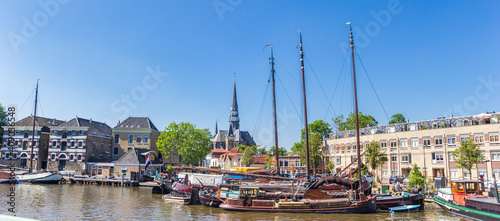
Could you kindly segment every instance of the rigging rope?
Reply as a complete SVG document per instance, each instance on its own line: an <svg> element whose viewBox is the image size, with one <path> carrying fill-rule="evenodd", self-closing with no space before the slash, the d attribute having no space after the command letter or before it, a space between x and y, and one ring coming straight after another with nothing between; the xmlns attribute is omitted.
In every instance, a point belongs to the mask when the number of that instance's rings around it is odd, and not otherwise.
<svg viewBox="0 0 500 221"><path fill-rule="evenodd" d="M317 82L320 87L321 90L327 101L328 101L328 95L327 97L326 93L323 88L312 67L312 66L309 61L307 56L304 55L305 59L307 63L311 69L311 71ZM328 111L330 107L333 111L335 115L337 115L335 110L334 109L331 105L331 103L328 103L329 105L327 109L327 111ZM325 118L326 120L326 117Z"/></svg>

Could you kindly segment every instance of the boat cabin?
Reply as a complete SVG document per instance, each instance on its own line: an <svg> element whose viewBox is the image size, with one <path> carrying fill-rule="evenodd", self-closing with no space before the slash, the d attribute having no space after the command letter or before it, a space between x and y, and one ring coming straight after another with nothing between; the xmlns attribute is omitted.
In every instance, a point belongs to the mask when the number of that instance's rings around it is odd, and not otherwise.
<svg viewBox="0 0 500 221"><path fill-rule="evenodd" d="M469 198L469 196L475 196L473 197L482 196L483 194L483 183L482 181L464 180L451 180L450 183L450 188L453 195L453 200L456 202L460 203L465 204L465 199Z"/></svg>

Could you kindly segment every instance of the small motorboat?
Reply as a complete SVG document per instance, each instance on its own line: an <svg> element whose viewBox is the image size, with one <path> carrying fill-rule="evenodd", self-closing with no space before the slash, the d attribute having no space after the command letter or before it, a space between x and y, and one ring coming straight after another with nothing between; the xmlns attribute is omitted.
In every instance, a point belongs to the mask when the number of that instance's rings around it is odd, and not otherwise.
<svg viewBox="0 0 500 221"><path fill-rule="evenodd" d="M414 212L419 210L420 205L403 205L405 206L391 207L389 209L391 213L400 212Z"/></svg>

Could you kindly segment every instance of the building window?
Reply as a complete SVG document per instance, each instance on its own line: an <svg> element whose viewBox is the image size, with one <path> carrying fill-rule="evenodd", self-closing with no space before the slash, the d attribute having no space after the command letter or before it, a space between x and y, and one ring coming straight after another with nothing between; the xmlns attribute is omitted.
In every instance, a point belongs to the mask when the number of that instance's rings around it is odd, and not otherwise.
<svg viewBox="0 0 500 221"><path fill-rule="evenodd" d="M119 142L119 134L115 134L114 141L115 144L118 144Z"/></svg>
<svg viewBox="0 0 500 221"><path fill-rule="evenodd" d="M499 133L497 132L495 133L489 133L489 142L492 143L499 143Z"/></svg>
<svg viewBox="0 0 500 221"><path fill-rule="evenodd" d="M357 145L356 144L352 144L352 149L355 150L357 149Z"/></svg>
<svg viewBox="0 0 500 221"><path fill-rule="evenodd" d="M449 156L449 162L454 162L453 153L454 152L448 152Z"/></svg>
<svg viewBox="0 0 500 221"><path fill-rule="evenodd" d="M410 127L410 131L412 131L416 130L416 125L411 125Z"/></svg>
<svg viewBox="0 0 500 221"><path fill-rule="evenodd" d="M430 141L431 141L430 137L424 137L423 140L423 146L426 147L430 147L431 143Z"/></svg>
<svg viewBox="0 0 500 221"><path fill-rule="evenodd" d="M482 133L476 133L478 134L474 134L474 142L479 144L484 143L484 134Z"/></svg>
<svg viewBox="0 0 500 221"><path fill-rule="evenodd" d="M27 131L24 131L24 138L28 138L29 136L29 131L25 130Z"/></svg>
<svg viewBox="0 0 500 221"><path fill-rule="evenodd" d="M492 161L500 161L500 152L491 152L491 157Z"/></svg>
<svg viewBox="0 0 500 221"><path fill-rule="evenodd" d="M382 168L382 177L386 178L390 176L388 176L388 172L387 168Z"/></svg>
<svg viewBox="0 0 500 221"><path fill-rule="evenodd" d="M458 179L459 178L458 174L458 170L457 169L453 169L450 171L451 177L452 178Z"/></svg>
<svg viewBox="0 0 500 221"><path fill-rule="evenodd" d="M391 162L397 162L397 154L391 154L390 158L391 156Z"/></svg>
<svg viewBox="0 0 500 221"><path fill-rule="evenodd" d="M76 131L74 129L71 134L72 136L76 136Z"/></svg>
<svg viewBox="0 0 500 221"><path fill-rule="evenodd" d="M84 135L84 131L82 130L80 130L80 135Z"/></svg>
<svg viewBox="0 0 500 221"><path fill-rule="evenodd" d="M470 172L466 169L464 167L463 172L463 177L466 178L470 178Z"/></svg>
<svg viewBox="0 0 500 221"><path fill-rule="evenodd" d="M443 138L440 136L434 138L435 142L435 146L442 146L443 142Z"/></svg>
<svg viewBox="0 0 500 221"><path fill-rule="evenodd" d="M139 144L142 142L142 136L141 135L137 135L136 138L136 143Z"/></svg>
<svg viewBox="0 0 500 221"><path fill-rule="evenodd" d="M77 156L77 161L82 161L82 156L83 155L79 154Z"/></svg>
<svg viewBox="0 0 500 221"><path fill-rule="evenodd" d="M455 135L449 135L447 139L448 141L448 145L451 146L456 146L456 139Z"/></svg>
<svg viewBox="0 0 500 221"><path fill-rule="evenodd" d="M57 146L57 142L56 141L52 141L52 146L51 144L52 148L56 148Z"/></svg>
<svg viewBox="0 0 500 221"><path fill-rule="evenodd" d="M339 165L341 164L341 156L337 156L336 159L336 164Z"/></svg>
<svg viewBox="0 0 500 221"><path fill-rule="evenodd" d="M444 154L442 153L432 153L432 162L435 163L443 163L444 159Z"/></svg>
<svg viewBox="0 0 500 221"><path fill-rule="evenodd" d="M404 163L411 163L411 154L407 153L409 154L401 154L401 162Z"/></svg>
<svg viewBox="0 0 500 221"><path fill-rule="evenodd" d="M78 148L83 148L83 141L79 141L78 144Z"/></svg>
<svg viewBox="0 0 500 221"><path fill-rule="evenodd" d="M114 155L118 155L119 151L119 148L118 147L114 147L113 152Z"/></svg>
<svg viewBox="0 0 500 221"><path fill-rule="evenodd" d="M74 148L75 146L75 141L71 141L70 144L70 148Z"/></svg>
<svg viewBox="0 0 500 221"><path fill-rule="evenodd" d="M54 130L53 133L54 136L57 136L58 135L58 131L56 130Z"/></svg>
<svg viewBox="0 0 500 221"><path fill-rule="evenodd" d="M149 135L144 135L143 139L143 143L146 144L149 142Z"/></svg>
<svg viewBox="0 0 500 221"><path fill-rule="evenodd" d="M128 136L128 144L133 144L134 136L135 135L131 134Z"/></svg>
<svg viewBox="0 0 500 221"><path fill-rule="evenodd" d="M396 168L391 168L391 176L398 176L398 169Z"/></svg>
<svg viewBox="0 0 500 221"><path fill-rule="evenodd" d="M69 161L74 161L74 154L69 154Z"/></svg>
<svg viewBox="0 0 500 221"><path fill-rule="evenodd" d="M350 151L351 149L351 144L347 144L347 150Z"/></svg>
<svg viewBox="0 0 500 221"><path fill-rule="evenodd" d="M414 148L418 148L419 142L418 143L418 138L411 138L411 147Z"/></svg>
<svg viewBox="0 0 500 221"><path fill-rule="evenodd" d="M469 138L469 135L467 134L461 134L460 137L460 141L464 141Z"/></svg>
<svg viewBox="0 0 500 221"><path fill-rule="evenodd" d="M403 148L407 148L408 147L407 140L408 139L401 139L400 143L401 141L401 147Z"/></svg>
<svg viewBox="0 0 500 221"><path fill-rule="evenodd" d="M51 161L55 161L56 159L56 154L51 154Z"/></svg>
<svg viewBox="0 0 500 221"><path fill-rule="evenodd" d="M397 142L394 138L393 140L390 140L390 147L392 148L396 148L397 146Z"/></svg>
<svg viewBox="0 0 500 221"><path fill-rule="evenodd" d="M387 141L385 140L381 140L380 142L380 146L383 150L383 148L387 148Z"/></svg>

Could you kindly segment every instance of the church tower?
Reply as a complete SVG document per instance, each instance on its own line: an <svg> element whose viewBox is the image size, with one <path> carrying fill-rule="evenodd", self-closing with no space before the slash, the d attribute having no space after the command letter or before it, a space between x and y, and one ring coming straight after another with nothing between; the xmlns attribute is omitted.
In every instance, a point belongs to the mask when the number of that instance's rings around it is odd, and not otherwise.
<svg viewBox="0 0 500 221"><path fill-rule="evenodd" d="M228 137L233 136L234 136L234 132L239 129L239 117L237 100L236 89L236 84L234 80L234 82L232 102L230 109L229 125L228 136Z"/></svg>

